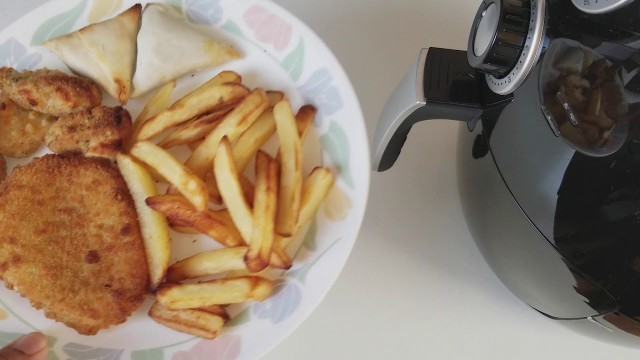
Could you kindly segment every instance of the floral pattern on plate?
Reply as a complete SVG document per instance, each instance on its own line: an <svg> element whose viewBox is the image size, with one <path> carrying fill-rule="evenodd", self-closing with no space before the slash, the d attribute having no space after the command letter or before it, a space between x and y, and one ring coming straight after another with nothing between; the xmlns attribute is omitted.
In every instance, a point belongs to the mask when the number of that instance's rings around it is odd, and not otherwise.
<svg viewBox="0 0 640 360"><path fill-rule="evenodd" d="M26 47L15 38L10 38L0 44L0 66L12 67L20 70L37 68L42 58L41 54L37 53L31 53L27 51Z"/></svg>
<svg viewBox="0 0 640 360"><path fill-rule="evenodd" d="M356 238L365 210L369 180L367 135L358 101L346 75L327 47L303 24L285 10L267 0L158 0L172 5L192 21L224 32L227 37L256 49L265 56L264 61L273 62L292 85L292 89L300 99L317 107L318 113L314 124L323 163L336 171L336 183L328 200L319 211L300 242L293 268L284 274L279 284L277 293L263 303L256 303L234 310L235 316L215 341L203 340L169 330L152 342L138 341L149 334L145 331L127 333L126 323L110 334L116 337L121 330L126 341L101 340L101 336L87 337L72 335L65 331L54 334L50 359L81 359L221 359L230 360L260 357L307 317L333 284L345 262ZM19 20L0 33L0 66L12 66L22 70L61 64L41 44L47 39L73 31L93 21L103 20L135 4L136 0L53 0ZM12 339L36 328L45 330L54 326L37 312L26 317L19 311L32 311L12 297L10 302L6 302L4 290L0 289L0 302L6 307L9 318L1 322ZM155 324L150 319L144 330ZM261 61L255 61L256 71ZM3 338L0 332L0 345Z"/></svg>

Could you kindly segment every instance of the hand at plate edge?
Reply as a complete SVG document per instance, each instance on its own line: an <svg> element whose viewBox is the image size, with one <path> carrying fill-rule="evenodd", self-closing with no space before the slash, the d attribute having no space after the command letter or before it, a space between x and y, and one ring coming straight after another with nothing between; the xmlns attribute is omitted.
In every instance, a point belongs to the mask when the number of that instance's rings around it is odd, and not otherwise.
<svg viewBox="0 0 640 360"><path fill-rule="evenodd" d="M40 360L46 358L48 351L47 339L46 336L39 332L35 332L22 336L4 347L0 351L0 360Z"/></svg>

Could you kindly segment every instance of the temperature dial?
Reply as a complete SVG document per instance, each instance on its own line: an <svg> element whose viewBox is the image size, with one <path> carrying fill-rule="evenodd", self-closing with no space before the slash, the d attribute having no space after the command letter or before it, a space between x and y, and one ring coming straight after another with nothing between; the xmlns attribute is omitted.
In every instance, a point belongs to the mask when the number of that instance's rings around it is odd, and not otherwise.
<svg viewBox="0 0 640 360"><path fill-rule="evenodd" d="M469 64L474 68L485 74L489 88L497 94L506 95L516 90L526 78L538 59L543 42L546 17L545 10L546 0L484 0L477 12L469 38L467 53Z"/></svg>

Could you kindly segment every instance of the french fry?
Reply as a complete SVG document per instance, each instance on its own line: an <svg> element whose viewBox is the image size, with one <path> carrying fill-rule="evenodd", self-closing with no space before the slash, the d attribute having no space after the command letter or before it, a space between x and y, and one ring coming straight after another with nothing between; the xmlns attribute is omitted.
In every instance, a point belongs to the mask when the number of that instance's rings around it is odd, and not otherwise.
<svg viewBox="0 0 640 360"><path fill-rule="evenodd" d="M239 303L249 301L263 301L273 292L274 284L271 280L256 276L245 276L243 277L218 279L194 284L172 284L166 283L161 285L156 293L157 299L161 304L170 309L189 309L205 307L213 305L230 304Z"/></svg>
<svg viewBox="0 0 640 360"><path fill-rule="evenodd" d="M221 122L205 139L194 151L185 164L194 171L199 176L204 179L207 173L211 171L211 165L216 154L216 151L222 138L226 136L230 142L234 141L248 128L253 124L268 106L268 100L264 90L257 88L248 95L229 113L223 118Z"/></svg>
<svg viewBox="0 0 640 360"><path fill-rule="evenodd" d="M197 147L201 145L204 140L204 139L200 140L197 140L187 144L187 145L191 151L194 151Z"/></svg>
<svg viewBox="0 0 640 360"><path fill-rule="evenodd" d="M276 125L272 110L267 109L253 125L248 129L238 138L233 147L233 153L237 168L239 173L243 173L250 162L255 156L257 152L269 139L276 131ZM316 108L311 105L303 105L295 116L296 120L296 125L301 141L305 138L309 128L310 128L317 112Z"/></svg>
<svg viewBox="0 0 640 360"><path fill-rule="evenodd" d="M322 202L326 197L334 183L334 177L329 169L322 167L315 167L305 180L302 190L301 208L299 218L292 236L276 236L275 244L282 249L286 249L293 239L306 224L310 222Z"/></svg>
<svg viewBox="0 0 640 360"><path fill-rule="evenodd" d="M164 85L153 94L149 99L140 113L135 120L131 129L129 135L125 141L124 149L129 150L133 144L139 140L138 136L141 128L144 123L152 117L167 109L169 106L172 93L176 85L176 81L172 80Z"/></svg>
<svg viewBox="0 0 640 360"><path fill-rule="evenodd" d="M302 166L301 143L295 119L288 100L283 100L274 107L274 115L278 136L281 144L279 154L281 163L280 174L280 181L278 205L276 225L276 232L283 236L291 236L298 220L302 187Z"/></svg>
<svg viewBox="0 0 640 360"><path fill-rule="evenodd" d="M283 99L284 99L284 93L280 91L269 90L265 92L268 100L269 106L272 107L277 103Z"/></svg>
<svg viewBox="0 0 640 360"><path fill-rule="evenodd" d="M195 174L176 159L167 151L148 141L141 141L134 144L130 151L131 155L150 166L154 169L185 196L197 210L203 211L208 208L209 196L208 191L204 182L199 178Z"/></svg>
<svg viewBox="0 0 640 360"><path fill-rule="evenodd" d="M224 84L241 84L242 80L241 76L233 71L226 70L219 73L215 76L199 86L193 90L183 97L184 100L189 100L193 98L197 98L208 94L211 90L211 89Z"/></svg>
<svg viewBox="0 0 640 360"><path fill-rule="evenodd" d="M253 187L249 185L249 180L245 177L241 175L245 170L247 166L254 157L256 153L267 141L275 132L275 121L273 117L272 109L266 109L254 123L244 132L238 138L232 148L233 156L243 189L248 202L253 203ZM222 200L219 195L219 191L214 177L207 175L207 183L212 201L220 204Z"/></svg>
<svg viewBox="0 0 640 360"><path fill-rule="evenodd" d="M222 198L219 190L217 186L216 181L214 174L211 172L206 174L205 179L205 183L207 186L208 192L209 190L210 201L215 203L218 204L222 204Z"/></svg>
<svg viewBox="0 0 640 360"><path fill-rule="evenodd" d="M251 181L249 180L244 176L240 176L239 179L242 189L243 193L248 204L249 204L252 208L254 199L255 193L255 188Z"/></svg>
<svg viewBox="0 0 640 360"><path fill-rule="evenodd" d="M334 182L334 177L331 171L325 167L315 167L304 181L302 192L302 204L299 219L296 227L298 231L311 220L322 202L326 197Z"/></svg>
<svg viewBox="0 0 640 360"><path fill-rule="evenodd" d="M186 123L178 128L158 143L158 145L164 148L171 148L177 146L191 143L195 141L201 140L216 127L223 116L231 110L230 107L214 111L214 112L202 115Z"/></svg>
<svg viewBox="0 0 640 360"><path fill-rule="evenodd" d="M138 118L141 119L144 113L144 120L143 122L165 110L169 107L169 102L171 93L176 84L175 79L164 86L149 100L148 104L153 105L153 111L146 111L147 105ZM228 83L241 84L241 76L232 71L223 71L194 90L185 96L183 98L196 97L207 91L212 87ZM142 123L140 123L134 137L136 141L141 140L138 135ZM156 106L156 104L162 104L162 106Z"/></svg>
<svg viewBox="0 0 640 360"><path fill-rule="evenodd" d="M232 219L228 209L221 209L219 210L209 210L209 213L214 217L224 224L230 229L232 229L240 238L240 234Z"/></svg>
<svg viewBox="0 0 640 360"><path fill-rule="evenodd" d="M232 148L235 163L238 174L242 174L259 149L263 146L276 131L276 127L272 109L267 109L263 113L236 141ZM313 121L317 110L311 105L302 106L296 115L296 122L299 134L302 140L304 138ZM216 182L207 177L207 184L213 202L220 203L221 201ZM247 200L251 205L253 202L253 187L249 186L247 177L241 176L240 179ZM268 101L274 101L283 97L281 96L275 96ZM266 92L269 95L274 92Z"/></svg>
<svg viewBox="0 0 640 360"><path fill-rule="evenodd" d="M287 270L292 267L293 262L290 256L281 248L275 244L272 248L272 252L269 265L270 267L276 269Z"/></svg>
<svg viewBox="0 0 640 360"><path fill-rule="evenodd" d="M233 160L231 146L228 139L225 137L220 141L214 162L214 173L220 193L237 228L245 241L249 241L252 237L253 224L252 211L244 195Z"/></svg>
<svg viewBox="0 0 640 360"><path fill-rule="evenodd" d="M209 173L206 177L205 183L209 191L210 199L213 202L217 204L222 204L222 198L216 182L215 177L213 173ZM245 176L241 176L238 170L238 174L241 187L246 200L249 205L252 205L253 201L254 193L254 187L250 180L248 180Z"/></svg>
<svg viewBox="0 0 640 360"><path fill-rule="evenodd" d="M250 162L255 156L258 151L269 139L276 132L276 125L272 109L267 109L262 114L237 140L233 146L232 152L235 164L238 171L241 175L243 173Z"/></svg>
<svg viewBox="0 0 640 360"><path fill-rule="evenodd" d="M253 272L258 272L263 270L269 265L274 237L274 226L277 207L278 180L277 167L277 162L268 155L262 151L258 151L256 161L256 174L255 197L253 209L253 226L252 237L249 242L249 249L244 258L248 269Z"/></svg>
<svg viewBox="0 0 640 360"><path fill-rule="evenodd" d="M226 218L223 211L214 211L208 210L202 211L198 211L182 195L157 195L146 199L146 204L153 209L166 216L170 224L173 226L193 228L210 237L225 246L231 247L246 245L240 234L233 224Z"/></svg>
<svg viewBox="0 0 640 360"><path fill-rule="evenodd" d="M140 225L141 234L143 239L145 250L151 287L153 289L158 286L165 276L170 258L170 241L169 228L166 220L163 216L146 205L145 201L146 197L158 195L155 183L149 174L144 168L128 155L122 154L117 154L116 158L118 167L128 187L134 201Z"/></svg>
<svg viewBox="0 0 640 360"><path fill-rule="evenodd" d="M202 309L186 309L176 310L168 309L158 302L155 302L149 311L149 316L157 322L178 331L207 339L215 339L218 335L224 324L228 319L216 313Z"/></svg>
<svg viewBox="0 0 640 360"><path fill-rule="evenodd" d="M151 118L142 125L139 133L138 138L142 140L147 140L167 129L181 124L199 115L233 104L240 102L248 93L248 89L241 84L231 83L218 84L220 85L208 86L203 89L197 89L190 93L173 104L166 110Z"/></svg>
<svg viewBox="0 0 640 360"><path fill-rule="evenodd" d="M220 305L213 305L211 306L203 307L196 309L202 311L203 311L219 316L223 319L225 323L229 321L231 319L229 315L224 306Z"/></svg>
<svg viewBox="0 0 640 360"><path fill-rule="evenodd" d="M314 120L317 113L317 109L311 105L303 105L298 111L296 115L296 124L301 141L305 141L304 140Z"/></svg>
<svg viewBox="0 0 640 360"><path fill-rule="evenodd" d="M167 282L178 282L183 280L219 274L231 271L246 269L244 258L248 248L245 246L231 247L212 250L201 252L188 258L181 260L170 266L167 272Z"/></svg>

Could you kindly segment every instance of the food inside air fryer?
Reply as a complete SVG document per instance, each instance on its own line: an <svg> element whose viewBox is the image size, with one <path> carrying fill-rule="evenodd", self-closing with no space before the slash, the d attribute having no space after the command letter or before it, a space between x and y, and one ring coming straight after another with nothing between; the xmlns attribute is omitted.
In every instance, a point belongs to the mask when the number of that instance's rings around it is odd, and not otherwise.
<svg viewBox="0 0 640 360"><path fill-rule="evenodd" d="M597 148L607 145L612 139L611 135L612 131L621 118L628 110L628 104L625 99L617 75L618 68L605 59L596 59L591 52L577 47L570 47L555 58L552 67L560 73L555 79L547 83L544 93L544 103L557 122L561 136L579 146Z"/></svg>

